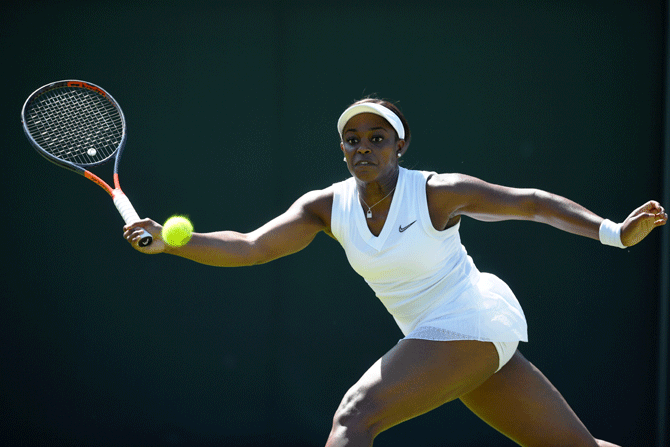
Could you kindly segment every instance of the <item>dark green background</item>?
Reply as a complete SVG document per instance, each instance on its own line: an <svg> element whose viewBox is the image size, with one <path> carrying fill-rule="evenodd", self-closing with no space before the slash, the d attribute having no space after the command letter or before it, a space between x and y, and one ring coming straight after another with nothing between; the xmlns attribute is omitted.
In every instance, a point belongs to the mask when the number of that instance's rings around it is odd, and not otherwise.
<svg viewBox="0 0 670 447"><path fill-rule="evenodd" d="M661 196L662 124L666 5L661 1L523 1L513 2L330 2L119 2L4 2L0 22L0 47L5 85L0 98L6 162L2 177L5 232L0 364L0 436L13 445L168 446L319 446L325 443L335 408L346 389L402 336L387 312L348 264L338 243L321 234L305 251L264 266L221 270L166 256L146 257L134 251L121 237L122 220L103 191L84 179L46 163L30 147L21 130L19 113L26 96L45 83L66 78L82 79L105 87L124 108L130 136L121 169L123 187L140 214L162 221L174 213L190 214L197 231L252 230L286 209L300 194L348 177L334 123L351 101L372 93L399 102L415 135L403 164L409 168L465 173L504 185L541 188L571 198L604 217L620 222L643 201ZM486 224L468 219L462 224L461 238L480 269L495 273L510 284L528 315L530 340L520 350L551 379L595 436L629 446L655 443L660 231L633 249L619 250L540 225L520 222ZM382 433L376 446L513 446L456 402Z"/></svg>

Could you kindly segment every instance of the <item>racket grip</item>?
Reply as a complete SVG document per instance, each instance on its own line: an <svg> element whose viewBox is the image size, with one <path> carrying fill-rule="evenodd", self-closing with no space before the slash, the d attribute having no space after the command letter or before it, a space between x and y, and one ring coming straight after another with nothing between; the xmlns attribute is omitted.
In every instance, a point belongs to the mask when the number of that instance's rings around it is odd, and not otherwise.
<svg viewBox="0 0 670 447"><path fill-rule="evenodd" d="M113 194L113 202L127 225L137 222L141 219L133 207L128 198L123 192L116 190ZM138 241L138 246L145 247L151 244L153 240L152 235L145 230L144 229L139 242Z"/></svg>

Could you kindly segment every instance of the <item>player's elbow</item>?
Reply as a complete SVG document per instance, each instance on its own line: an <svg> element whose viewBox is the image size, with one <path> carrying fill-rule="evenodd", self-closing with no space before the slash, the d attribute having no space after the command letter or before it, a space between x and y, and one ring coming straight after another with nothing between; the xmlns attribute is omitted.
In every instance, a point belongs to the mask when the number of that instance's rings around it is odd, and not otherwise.
<svg viewBox="0 0 670 447"><path fill-rule="evenodd" d="M529 189L520 189L516 190L514 200L509 203L509 214L516 219L535 221L541 213L542 203L544 199L543 195L543 191L527 188Z"/></svg>
<svg viewBox="0 0 670 447"><path fill-rule="evenodd" d="M253 234L245 234L227 231L217 234L214 238L213 242L200 251L208 254L200 256L201 262L209 265L221 267L240 267L257 265L269 262L269 255L258 242Z"/></svg>
<svg viewBox="0 0 670 447"><path fill-rule="evenodd" d="M555 212L554 205L557 196L548 192L534 188L532 191L532 197L529 201L527 208L529 219L537 222L548 223L554 218Z"/></svg>
<svg viewBox="0 0 670 447"><path fill-rule="evenodd" d="M523 203L522 208L524 212L528 219L532 220L536 220L541 214L542 204L546 199L547 193L541 190L537 189L530 189L528 194Z"/></svg>
<svg viewBox="0 0 670 447"><path fill-rule="evenodd" d="M251 237L247 237L247 241L246 239L245 244L244 266L251 266L264 264L272 260L268 250L261 242Z"/></svg>
<svg viewBox="0 0 670 447"><path fill-rule="evenodd" d="M265 240L253 237L253 235L248 235L246 242L246 248L247 252L245 256L246 261L245 265L252 266L265 264L274 260L282 256L282 254L277 252L273 247L272 244L268 244Z"/></svg>

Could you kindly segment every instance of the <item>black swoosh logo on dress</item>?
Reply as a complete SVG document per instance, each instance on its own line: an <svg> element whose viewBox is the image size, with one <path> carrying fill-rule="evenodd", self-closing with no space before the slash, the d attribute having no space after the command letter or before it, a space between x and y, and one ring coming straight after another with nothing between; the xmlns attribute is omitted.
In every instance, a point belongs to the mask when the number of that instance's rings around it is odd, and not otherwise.
<svg viewBox="0 0 670 447"><path fill-rule="evenodd" d="M406 230L416 222L416 220L411 223L407 225L404 228L401 224L399 227L399 232L404 232Z"/></svg>

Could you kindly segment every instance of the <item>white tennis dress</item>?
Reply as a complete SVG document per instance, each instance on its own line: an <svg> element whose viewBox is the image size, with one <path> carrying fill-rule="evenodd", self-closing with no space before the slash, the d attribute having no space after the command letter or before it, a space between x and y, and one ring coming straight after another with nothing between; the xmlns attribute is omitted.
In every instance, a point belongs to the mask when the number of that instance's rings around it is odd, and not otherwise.
<svg viewBox="0 0 670 447"><path fill-rule="evenodd" d="M386 222L378 237L371 233L366 222L365 212L360 204L354 178L333 185L334 193L331 223L332 233L341 244L351 265L367 282L394 318L406 338L415 338L431 340L473 340L499 342L527 341L527 325L521 306L511 290L503 281L491 274L479 272L459 240L459 223L443 231L434 229L429 214L426 196L426 184L428 177L434 173L409 170L401 167L396 188Z"/></svg>

